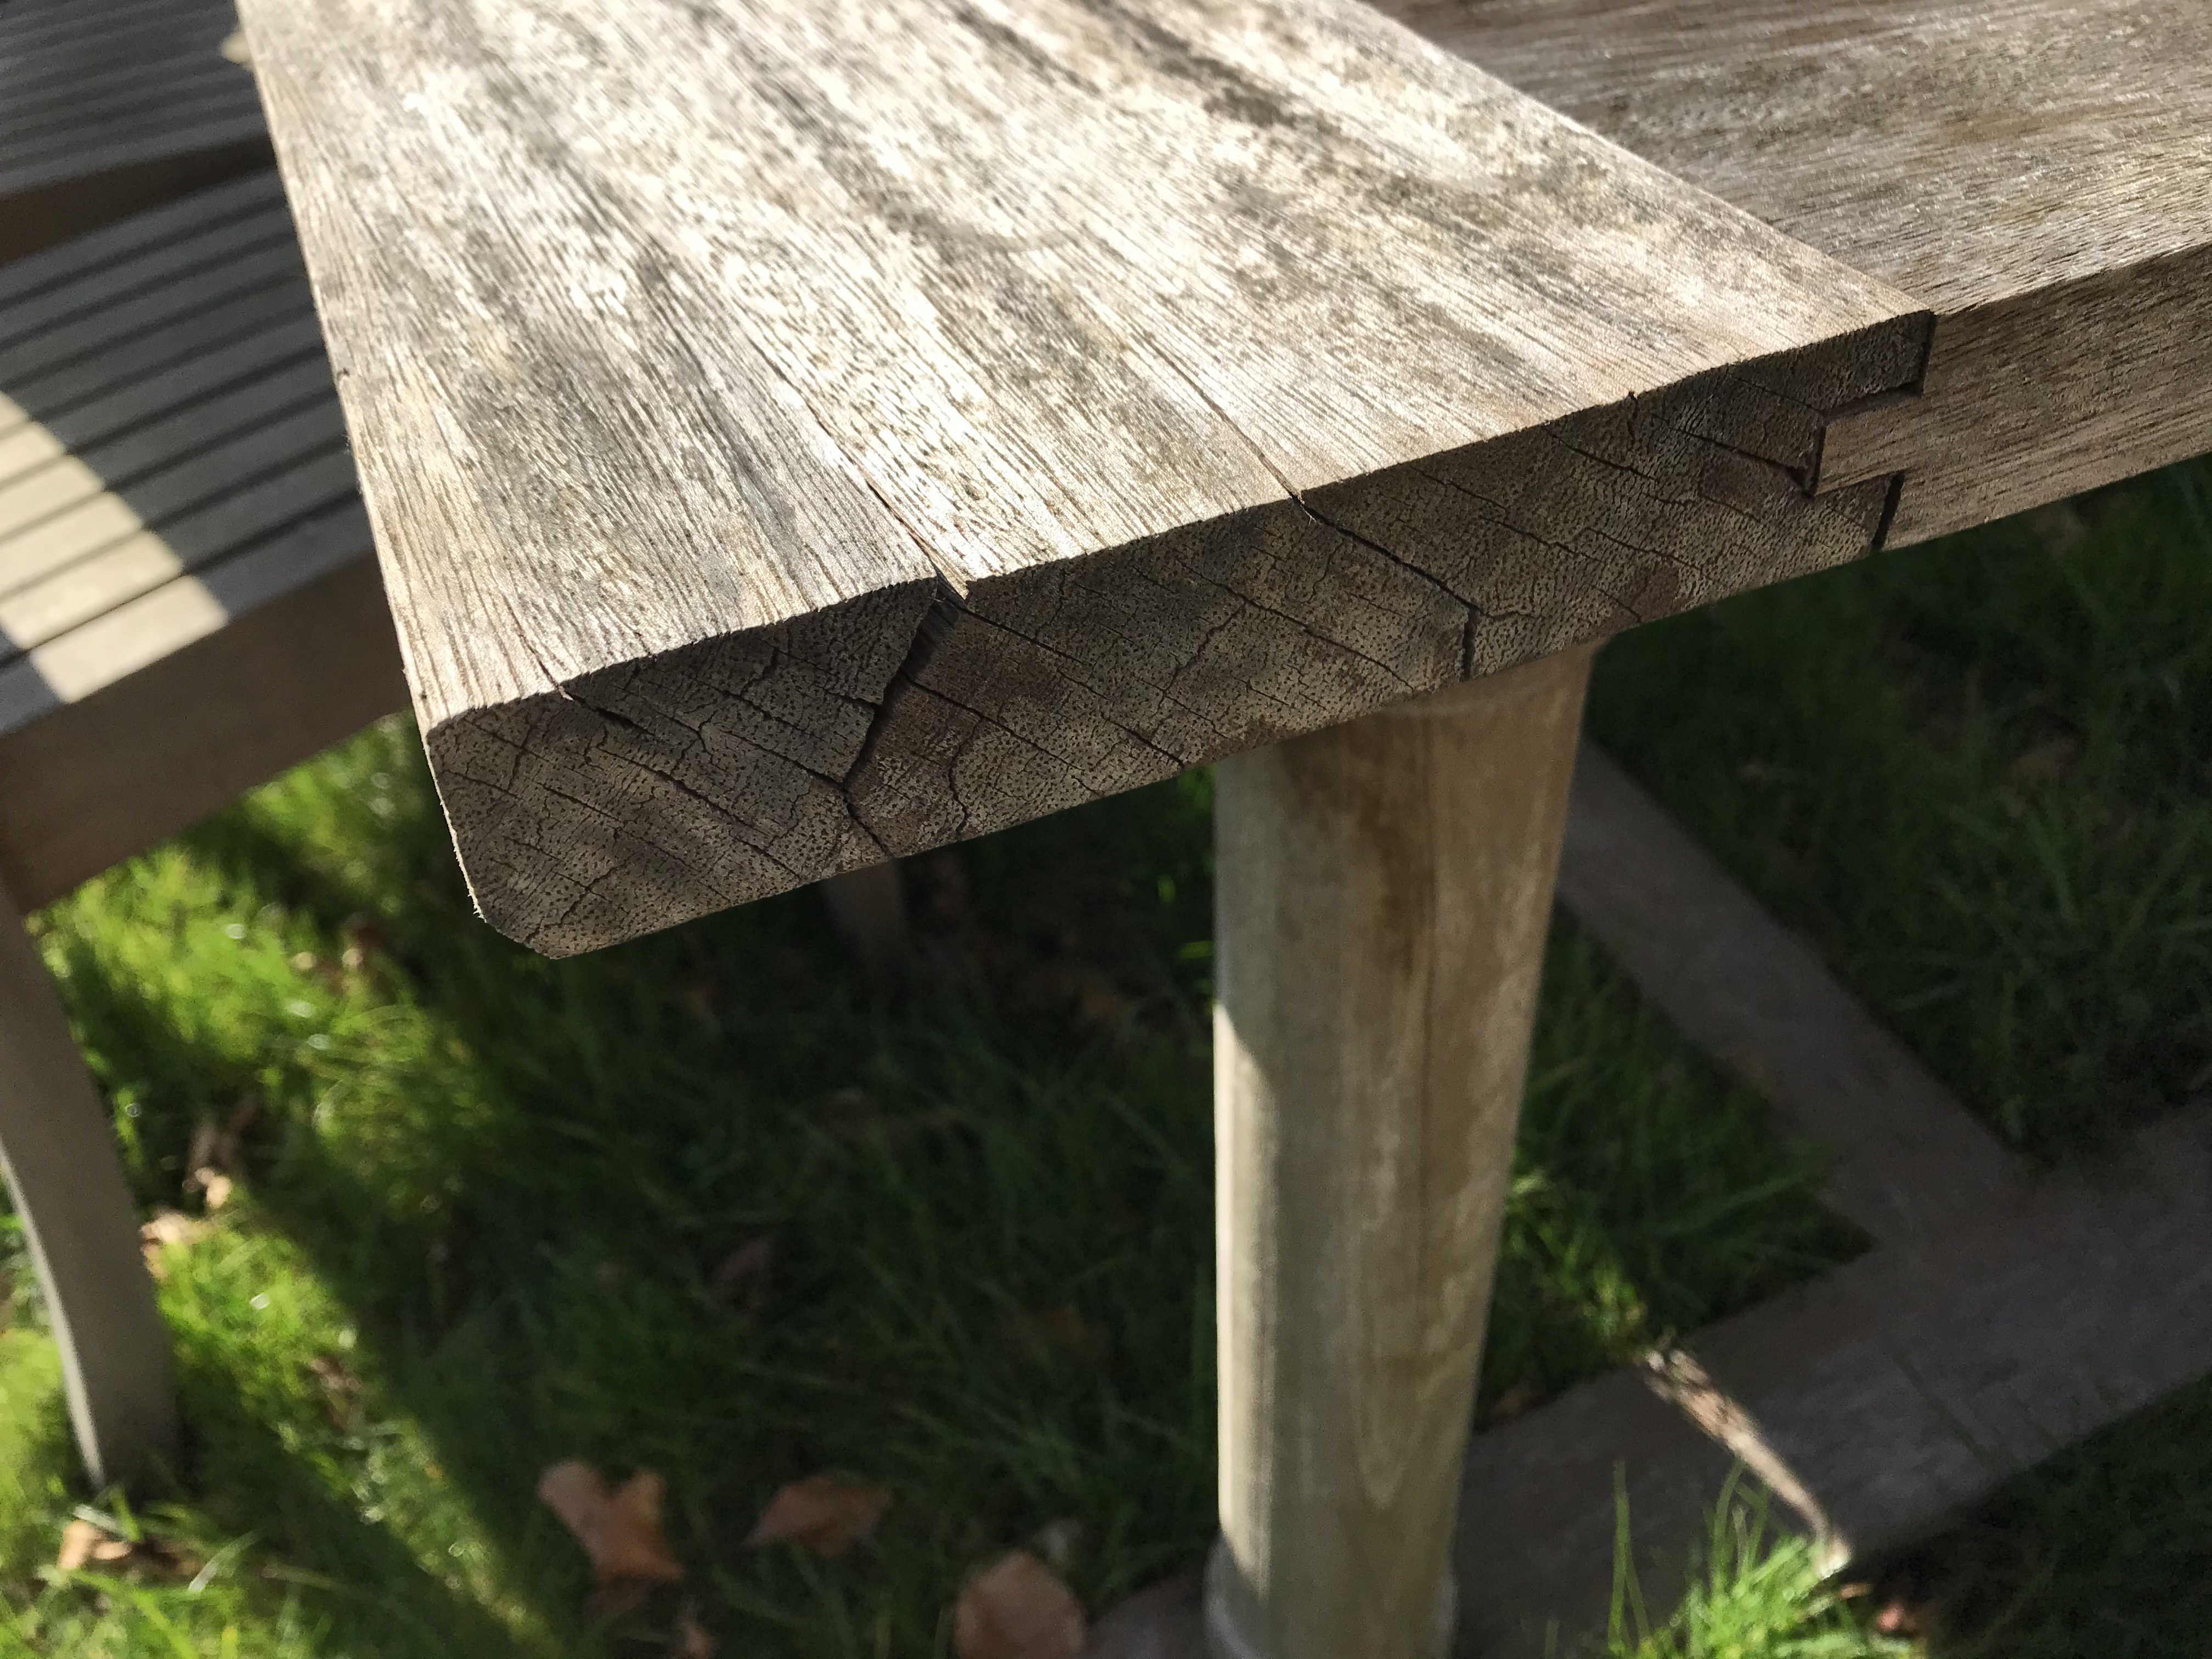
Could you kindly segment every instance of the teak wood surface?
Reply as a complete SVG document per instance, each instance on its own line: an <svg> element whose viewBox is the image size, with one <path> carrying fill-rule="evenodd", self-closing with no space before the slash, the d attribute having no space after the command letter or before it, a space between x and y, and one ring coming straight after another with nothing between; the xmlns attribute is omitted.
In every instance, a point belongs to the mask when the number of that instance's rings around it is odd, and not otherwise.
<svg viewBox="0 0 2212 1659"><path fill-rule="evenodd" d="M1886 477L1819 489L1827 419L1919 380L1929 319L1918 304L1698 191L1348 0L701 0L603 7L576 0L248 0L241 9L321 311L432 763L478 904L495 925L549 953L581 951L841 871L1037 816L1869 550L1891 501Z"/></svg>
<svg viewBox="0 0 2212 1659"><path fill-rule="evenodd" d="M1940 317L1922 395L1859 412L1830 432L1826 471L1836 481L1905 471L1905 483L1888 541L1899 545L1974 525L2212 449L2212 7L2196 0L1382 0L1382 9L1615 140L1798 238L1929 302Z"/></svg>

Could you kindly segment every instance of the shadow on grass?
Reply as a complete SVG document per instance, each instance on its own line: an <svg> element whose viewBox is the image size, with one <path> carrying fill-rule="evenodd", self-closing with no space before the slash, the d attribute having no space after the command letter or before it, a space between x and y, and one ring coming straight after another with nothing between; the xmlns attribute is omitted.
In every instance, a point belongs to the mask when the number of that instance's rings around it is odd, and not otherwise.
<svg viewBox="0 0 2212 1659"><path fill-rule="evenodd" d="M418 1580L479 1607L472 1653L589 1650L581 1558L531 1496L539 1470L567 1455L670 1477L670 1533L710 1629L743 1632L749 1654L935 1651L945 1601L972 1563L1063 1520L1080 1522L1069 1577L1094 1607L1197 1558L1212 1534L1211 1173L1205 1000L1211 890L1204 780L1186 780L974 844L911 872L925 943L913 984L894 997L868 992L803 893L572 962L546 963L496 938L470 916L410 734L387 726L74 900L48 940L94 1062L120 1107L143 1200L173 1205L194 1121L254 1093L266 1109L222 1235L175 1266L164 1304L194 1370L195 1492L287 1560L359 1592ZM1860 1243L1811 1201L1817 1167L1770 1139L1758 1101L1724 1083L1645 1012L1589 942L1568 933L1554 946L1485 1395L1508 1411L1850 1255ZM877 1540L845 1562L740 1546L775 1486L826 1468L887 1483L899 1498ZM366 1423L337 1427L314 1366L359 1372ZM765 1237L775 1262L767 1283L718 1290L717 1264ZM387 1620L380 1652L436 1652Z"/></svg>

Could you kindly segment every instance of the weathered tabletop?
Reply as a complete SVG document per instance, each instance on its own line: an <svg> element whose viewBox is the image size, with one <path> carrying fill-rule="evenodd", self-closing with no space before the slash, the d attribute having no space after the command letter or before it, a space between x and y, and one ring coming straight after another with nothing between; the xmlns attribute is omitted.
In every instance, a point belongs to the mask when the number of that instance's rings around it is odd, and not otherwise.
<svg viewBox="0 0 2212 1659"><path fill-rule="evenodd" d="M1893 491L1886 477L1824 489L1821 436L1831 416L1917 382L1929 323L1921 304L1646 164L1373 12L1342 0L645 1L613 9L575 0L250 0L241 8L324 319L430 756L467 872L486 917L540 950L562 954L1073 805L1739 590L1861 556L1875 544Z"/></svg>
<svg viewBox="0 0 2212 1659"><path fill-rule="evenodd" d="M1439 1659L1456 1622L1448 1556L1589 651L1577 648L1638 622L2098 483L2212 443L2205 323L2212 129L2203 0L1404 1L1415 30L1343 0L248 0L241 7L325 325L430 757L477 899L491 921L544 951L568 953L1218 760L1215 1091L1221 1543L1206 1580L1206 1640L1218 1659Z"/></svg>

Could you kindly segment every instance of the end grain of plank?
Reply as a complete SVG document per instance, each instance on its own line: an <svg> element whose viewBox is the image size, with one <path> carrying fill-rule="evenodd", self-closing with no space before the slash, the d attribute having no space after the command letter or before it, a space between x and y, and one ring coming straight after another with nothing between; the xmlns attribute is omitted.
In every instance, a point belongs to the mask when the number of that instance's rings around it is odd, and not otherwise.
<svg viewBox="0 0 2212 1659"><path fill-rule="evenodd" d="M1357 5L1325 0L647 1L613 9L574 0L248 0L242 13L326 328L430 755L478 905L497 927L560 955L1091 799L1869 548L1889 501L1881 480L1814 497L1808 488L1828 412L1917 380L1927 319L1894 291L1764 228Z"/></svg>

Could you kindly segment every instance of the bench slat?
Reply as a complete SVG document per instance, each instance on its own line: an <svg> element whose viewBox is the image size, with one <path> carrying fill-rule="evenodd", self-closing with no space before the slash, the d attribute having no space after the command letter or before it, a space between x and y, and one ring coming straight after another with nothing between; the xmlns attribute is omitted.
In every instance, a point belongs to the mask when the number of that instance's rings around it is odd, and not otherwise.
<svg viewBox="0 0 2212 1659"><path fill-rule="evenodd" d="M141 527L128 500L114 494L51 521L16 542L38 542L37 556L16 562L13 552L0 552L17 574L43 562L42 573L0 595L0 661L15 651L41 645L181 572L191 571L353 495L356 487L336 405L325 403L225 447L253 464L281 465L282 470L246 483L186 464L169 474L201 490L222 484L222 493L153 527Z"/></svg>
<svg viewBox="0 0 2212 1659"><path fill-rule="evenodd" d="M5 469L6 439L0 439L0 594L14 586L8 550L11 537L43 520L112 489L122 491L164 468L217 463L222 445L285 415L307 412L309 404L334 409L334 395L325 358L310 352L132 428L102 444L72 443L63 456L27 475L8 479ZM238 365L212 361L235 372Z"/></svg>

